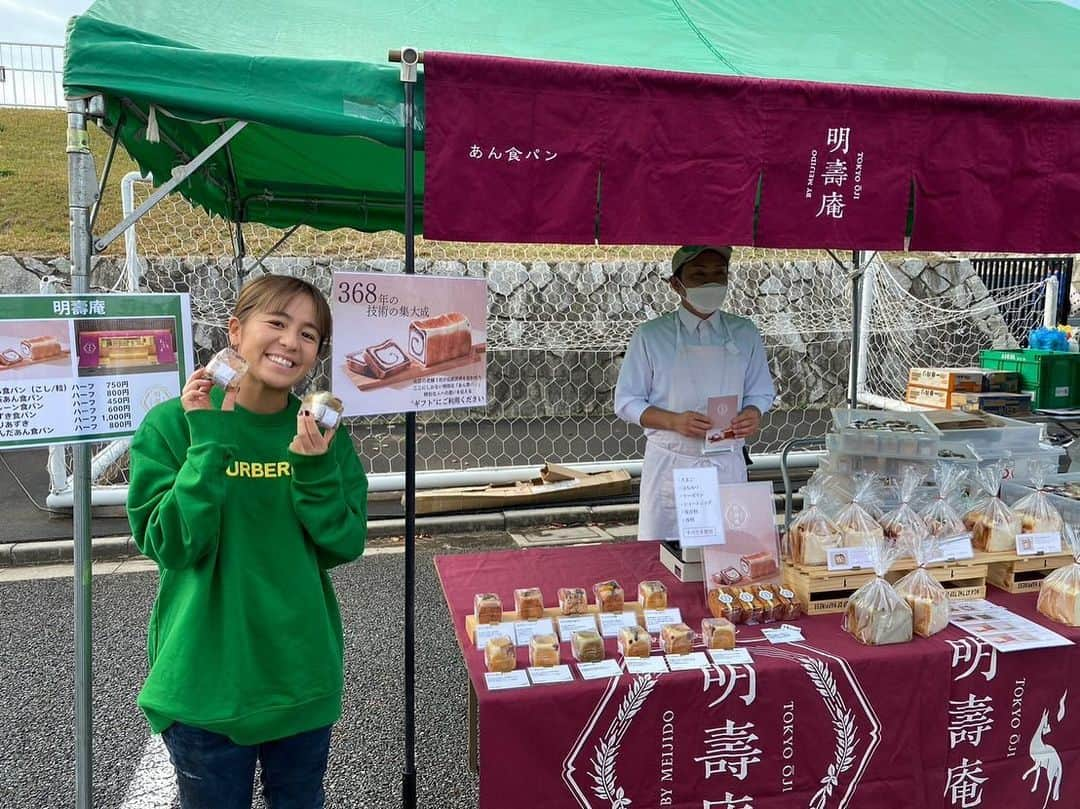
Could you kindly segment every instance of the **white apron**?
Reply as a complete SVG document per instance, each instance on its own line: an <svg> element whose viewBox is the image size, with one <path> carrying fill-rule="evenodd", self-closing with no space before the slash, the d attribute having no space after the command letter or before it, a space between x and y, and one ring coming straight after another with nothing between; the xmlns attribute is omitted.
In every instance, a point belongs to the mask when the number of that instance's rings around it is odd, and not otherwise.
<svg viewBox="0 0 1080 809"><path fill-rule="evenodd" d="M673 431L646 429L647 440L641 478L638 533L639 540L677 540L679 536L674 494L674 469L716 466L720 484L743 482L747 479L742 440L732 441L732 451L706 455L702 453L703 439L686 437ZM732 341L719 345L683 346L682 332L685 327L680 317L676 316L676 349L668 399L669 409L677 413L689 410L706 413L708 397L736 395L741 406L746 369L746 360Z"/></svg>

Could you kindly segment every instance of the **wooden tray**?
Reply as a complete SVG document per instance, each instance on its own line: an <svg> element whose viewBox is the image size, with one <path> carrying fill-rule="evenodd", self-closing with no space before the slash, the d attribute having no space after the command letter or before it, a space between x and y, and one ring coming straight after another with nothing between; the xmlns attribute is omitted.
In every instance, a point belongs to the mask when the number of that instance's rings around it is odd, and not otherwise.
<svg viewBox="0 0 1080 809"><path fill-rule="evenodd" d="M485 354L486 344L475 345L469 354L436 365L426 366L409 357L410 364L408 368L382 379L356 373L345 366L344 370L346 374L359 390L366 391L406 382L410 382L420 378L440 374L472 363Z"/></svg>
<svg viewBox="0 0 1080 809"><path fill-rule="evenodd" d="M988 567L988 582L993 585L1010 593L1036 592L1041 589L1042 581L1054 570L1073 563L1074 557L1070 554L1020 556L1013 552L990 553L976 552L976 559L984 561Z"/></svg>
<svg viewBox="0 0 1080 809"><path fill-rule="evenodd" d="M50 357L36 360L23 358L23 360L13 365L0 366L0 372L25 368L32 365L46 363L65 358L70 356L70 350L63 350L60 354L54 355Z"/></svg>

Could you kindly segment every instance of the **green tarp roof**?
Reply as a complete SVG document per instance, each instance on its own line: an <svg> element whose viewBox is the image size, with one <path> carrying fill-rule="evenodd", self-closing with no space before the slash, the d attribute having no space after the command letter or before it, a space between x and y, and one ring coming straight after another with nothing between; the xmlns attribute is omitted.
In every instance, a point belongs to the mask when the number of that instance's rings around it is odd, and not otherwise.
<svg viewBox="0 0 1080 809"><path fill-rule="evenodd" d="M183 4L141 0L99 0L70 25L65 70L68 93L106 95L109 128L121 121L122 143L143 169L160 181L174 167L198 153L234 119L252 122L221 155L180 188L186 197L226 217L281 226L303 223L325 228L348 226L366 230L403 229L402 96L398 67L387 62L388 49L401 47L715 74L1080 100L1080 9L1063 0L747 0L725 2L674 0L547 0L527 5L471 0L434 4L424 0L402 0L392 4L334 0L189 0ZM144 122L154 105L161 142L147 143ZM421 75L416 143L422 148L423 84ZM423 155L417 159L417 222L422 198Z"/></svg>

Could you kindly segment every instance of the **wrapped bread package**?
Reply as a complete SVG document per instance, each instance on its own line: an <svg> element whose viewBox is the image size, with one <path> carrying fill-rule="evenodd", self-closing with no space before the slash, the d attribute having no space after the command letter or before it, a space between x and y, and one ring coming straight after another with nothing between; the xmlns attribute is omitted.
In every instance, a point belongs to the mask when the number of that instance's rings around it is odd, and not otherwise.
<svg viewBox="0 0 1080 809"><path fill-rule="evenodd" d="M819 505L823 492L823 478L812 478L804 488L804 496L808 504L792 523L789 532L789 552L794 563L805 565L826 565L828 549L842 547L843 538L842 533L836 523L829 519Z"/></svg>
<svg viewBox="0 0 1080 809"><path fill-rule="evenodd" d="M982 497L964 519L971 527L973 547L980 551L993 552L1015 551L1016 537L1019 532L1020 523L1015 513L998 496L1002 480L1007 468L1004 462L995 462L978 467L975 471L973 478Z"/></svg>
<svg viewBox="0 0 1080 809"><path fill-rule="evenodd" d="M737 595L737 599L742 602L743 606L744 623L754 624L765 622L765 618L771 611L757 588L741 588Z"/></svg>
<svg viewBox="0 0 1080 809"><path fill-rule="evenodd" d="M667 610L668 600L667 596L668 592L666 587L662 582L653 580L640 582L638 586L638 593L639 603L643 609L650 610Z"/></svg>
<svg viewBox="0 0 1080 809"><path fill-rule="evenodd" d="M773 585L777 599L780 603L781 607L777 620L782 621L791 621L800 617L803 613L803 606L801 601L793 590L781 585Z"/></svg>
<svg viewBox="0 0 1080 809"><path fill-rule="evenodd" d="M560 614L566 616L578 615L585 614L588 610L588 602L586 592L584 588L559 588L557 592L559 604Z"/></svg>
<svg viewBox="0 0 1080 809"><path fill-rule="evenodd" d="M450 312L441 315L413 321L409 327L408 346L409 353L424 366L432 366L467 355L472 351L472 339L470 322L464 314L457 312Z"/></svg>
<svg viewBox="0 0 1080 809"><path fill-rule="evenodd" d="M511 638L505 635L499 635L491 638L485 646L485 662L488 671L504 673L515 670L517 664L516 649Z"/></svg>
<svg viewBox="0 0 1080 809"><path fill-rule="evenodd" d="M529 648L530 667L552 667L560 664L560 645L557 636L553 634L535 634L530 637Z"/></svg>
<svg viewBox="0 0 1080 809"><path fill-rule="evenodd" d="M915 541L924 537L927 531L925 522L913 506L913 500L917 491L925 477L925 470L919 466L908 464L901 468L896 487L900 502L898 507L881 518L880 522L885 540L896 547L900 554L900 558L911 558L912 548Z"/></svg>
<svg viewBox="0 0 1080 809"><path fill-rule="evenodd" d="M327 430L336 428L339 424L344 411L344 405L341 399L326 391L318 391L306 394L302 401L301 408L310 412L319 426Z"/></svg>
<svg viewBox="0 0 1080 809"><path fill-rule="evenodd" d="M605 651L603 639L598 631L585 629L573 632L571 639L572 652L575 659L580 662L599 662L605 658Z"/></svg>
<svg viewBox="0 0 1080 809"><path fill-rule="evenodd" d="M708 592L708 606L713 617L726 619L734 623L745 623L742 610L742 602L738 602L735 596L724 587L712 587Z"/></svg>
<svg viewBox="0 0 1080 809"><path fill-rule="evenodd" d="M881 645L911 641L913 632L912 611L907 602L884 577L898 555L898 551L882 539L867 546L876 576L857 590L849 597L842 625L843 629L860 642L869 645Z"/></svg>
<svg viewBox="0 0 1080 809"><path fill-rule="evenodd" d="M665 654L688 654L693 650L694 632L686 623L666 624L661 631L661 648Z"/></svg>
<svg viewBox="0 0 1080 809"><path fill-rule="evenodd" d="M224 348L213 356L207 364L205 369L207 374L215 385L226 390L238 386L241 379L248 371L248 363L239 353L230 348Z"/></svg>
<svg viewBox="0 0 1080 809"><path fill-rule="evenodd" d="M707 649L729 650L734 649L735 645L736 631L734 624L725 618L703 618L702 623L702 636Z"/></svg>
<svg viewBox="0 0 1080 809"><path fill-rule="evenodd" d="M1041 587L1037 604L1038 611L1055 622L1071 626L1080 626L1080 531L1076 525L1066 524L1062 533L1063 545L1073 554L1074 562L1051 572L1044 580Z"/></svg>
<svg viewBox="0 0 1080 809"><path fill-rule="evenodd" d="M640 626L630 626L619 629L618 642L619 650L623 657L649 657L651 653L652 639L650 633Z"/></svg>
<svg viewBox="0 0 1080 809"><path fill-rule="evenodd" d="M600 612L622 612L624 608L624 591L617 581L611 580L597 583L592 586L596 605Z"/></svg>
<svg viewBox="0 0 1080 809"><path fill-rule="evenodd" d="M515 610L519 620L537 620L544 617L545 612L541 590L536 587L519 588L514 590Z"/></svg>
<svg viewBox="0 0 1080 809"><path fill-rule="evenodd" d="M502 622L503 610L500 597L493 593L479 593L474 596L474 617L478 624L496 624Z"/></svg>
<svg viewBox="0 0 1080 809"><path fill-rule="evenodd" d="M924 637L928 637L941 631L948 625L951 615L951 603L948 593L943 586L927 569L927 564L938 552L938 545L935 538L927 535L916 540L912 546L912 553L918 566L895 583L895 589L906 601L911 609L914 634Z"/></svg>
<svg viewBox="0 0 1080 809"><path fill-rule="evenodd" d="M1012 507L1015 514L1018 519L1021 533L1059 533L1063 531L1064 522L1058 510L1051 502L1044 488L1046 477L1056 471L1057 459L1050 461L1042 461L1032 462L1029 466L1031 483L1035 491L1018 500Z"/></svg>
<svg viewBox="0 0 1080 809"><path fill-rule="evenodd" d="M969 532L955 505L959 500L961 490L967 476L967 471L961 466L949 463L939 463L935 470L935 479L937 490L933 499L922 513L923 520L930 536L936 539L944 539L963 535Z"/></svg>
<svg viewBox="0 0 1080 809"><path fill-rule="evenodd" d="M855 480L852 500L841 511L837 517L836 522L842 533L844 547L860 547L878 542L884 538L884 533L874 514L879 495L880 481L874 474L859 475Z"/></svg>

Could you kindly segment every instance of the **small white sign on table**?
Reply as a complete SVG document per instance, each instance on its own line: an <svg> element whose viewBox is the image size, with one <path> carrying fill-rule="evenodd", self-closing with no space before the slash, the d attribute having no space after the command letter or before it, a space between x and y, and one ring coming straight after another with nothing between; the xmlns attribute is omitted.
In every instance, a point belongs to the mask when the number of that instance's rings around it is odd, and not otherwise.
<svg viewBox="0 0 1080 809"><path fill-rule="evenodd" d="M613 659L606 659L602 661L589 663L578 663L578 669L583 679L589 680L616 677L621 676L623 672L617 661Z"/></svg>
<svg viewBox="0 0 1080 809"><path fill-rule="evenodd" d="M683 548L722 544L726 543L719 494L719 485L716 466L680 469L674 469L674 488L680 543Z"/></svg>
<svg viewBox="0 0 1080 809"><path fill-rule="evenodd" d="M517 669L513 671L504 673L496 672L485 672L485 682L489 690L503 690L526 687L530 687L530 682L525 669Z"/></svg>
<svg viewBox="0 0 1080 809"><path fill-rule="evenodd" d="M647 631L652 634L659 633L665 625L682 623L681 612L679 608L669 608L664 610L644 610L643 613L645 618Z"/></svg>
<svg viewBox="0 0 1080 809"><path fill-rule="evenodd" d="M597 625L595 614L587 614L585 615L565 616L559 617L557 622L559 638L561 642L569 642L572 638L573 633L579 631L588 630L597 631Z"/></svg>
<svg viewBox="0 0 1080 809"><path fill-rule="evenodd" d="M694 652L687 654L670 654L665 656L668 665L671 671L679 671L694 670L710 668L712 664L704 652Z"/></svg>
<svg viewBox="0 0 1080 809"><path fill-rule="evenodd" d="M513 642L515 638L515 628L513 622L503 622L495 624L477 624L474 631L474 638L477 650L483 650L491 639L498 636L508 636Z"/></svg>
<svg viewBox="0 0 1080 809"><path fill-rule="evenodd" d="M1061 532L1048 532L1044 533L1021 534L1016 537L1016 550L1018 555L1023 556L1048 555L1062 554Z"/></svg>
<svg viewBox="0 0 1080 809"><path fill-rule="evenodd" d="M549 618L521 621L514 622L514 634L517 646L527 646L534 635L545 634L554 634L555 632L552 620Z"/></svg>
<svg viewBox="0 0 1080 809"><path fill-rule="evenodd" d="M621 628L626 627L632 627L637 625L637 614L632 610L627 610L621 613L605 612L598 613L602 636L608 638L613 637L617 637Z"/></svg>
<svg viewBox="0 0 1080 809"><path fill-rule="evenodd" d="M730 650L709 650L709 654L716 665L750 665L754 662L748 649L741 647Z"/></svg>
<svg viewBox="0 0 1080 809"><path fill-rule="evenodd" d="M779 627L766 627L762 629L762 634L773 644L800 642L805 640L800 627L785 624Z"/></svg>
<svg viewBox="0 0 1080 809"><path fill-rule="evenodd" d="M548 684L569 682L573 682L573 676L569 666L565 664L547 667L530 667L527 669L529 677L534 685Z"/></svg>
<svg viewBox="0 0 1080 809"><path fill-rule="evenodd" d="M970 533L957 536L944 538L938 540L939 553L928 560L929 563L948 562L974 558L974 552Z"/></svg>
<svg viewBox="0 0 1080 809"><path fill-rule="evenodd" d="M624 663L627 673L636 674L668 673L669 669L663 656L653 656L649 657L630 657L624 658Z"/></svg>
<svg viewBox="0 0 1080 809"><path fill-rule="evenodd" d="M843 548L831 548L827 550L827 567L829 571L864 570L872 570L873 566L869 549L865 547L847 547Z"/></svg>

